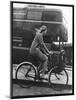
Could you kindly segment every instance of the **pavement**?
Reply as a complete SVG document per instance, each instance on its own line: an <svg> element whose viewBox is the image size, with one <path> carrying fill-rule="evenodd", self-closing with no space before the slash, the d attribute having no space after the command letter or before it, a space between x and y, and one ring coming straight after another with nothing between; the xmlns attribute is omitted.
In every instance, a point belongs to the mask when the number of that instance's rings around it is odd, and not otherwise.
<svg viewBox="0 0 76 100"><path fill-rule="evenodd" d="M34 97L32 96L36 97L47 96L51 96L60 95L58 96L62 95L71 94L73 93L72 86L72 68L70 68L67 70L69 78L68 86L66 87L64 87L66 88L61 91L57 91L50 87L49 86L47 81L42 81L44 82L40 81L35 82L31 81L33 82L29 81L23 81L24 85L25 83L26 88L23 88L18 85L15 79L15 74L16 70L15 70L17 66L17 64L13 64L13 79L12 83L13 81L12 88L13 88L12 91L13 98L17 98L30 97ZM29 83L33 85L31 87L27 87ZM59 85L60 88L62 88L62 85Z"/></svg>
<svg viewBox="0 0 76 100"><path fill-rule="evenodd" d="M68 85L72 85L72 69L71 65L68 69L67 67L67 70L66 70L68 74L69 78ZM15 75L17 64L13 64L13 79L15 79ZM63 80L63 77L61 81L59 84L63 84L64 83L65 75ZM46 82L47 84L47 81L45 80L41 81L45 83ZM57 83L57 81L54 81L54 83Z"/></svg>
<svg viewBox="0 0 76 100"><path fill-rule="evenodd" d="M36 84L35 86L35 83L32 87L28 88L23 88L18 85L14 83L13 86L13 92L12 93L14 98L15 98L19 97L17 98L24 97L29 97L30 98L32 96L38 97L39 95L39 97L42 96L53 96L57 95L60 96L61 95L72 94L72 89L71 88L67 88L61 91L56 91L52 88L47 85L41 84Z"/></svg>

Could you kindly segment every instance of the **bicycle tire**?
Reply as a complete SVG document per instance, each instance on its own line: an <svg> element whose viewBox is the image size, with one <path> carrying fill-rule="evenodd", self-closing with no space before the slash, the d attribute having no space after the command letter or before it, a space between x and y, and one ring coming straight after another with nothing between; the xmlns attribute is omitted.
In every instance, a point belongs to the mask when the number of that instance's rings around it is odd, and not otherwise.
<svg viewBox="0 0 76 100"><path fill-rule="evenodd" d="M31 84L30 84L30 81L32 81L32 80L27 80L28 77L30 77L33 78L33 81L35 80L35 77L36 77L36 69L35 66L31 63L30 62L23 62L21 63L17 66L16 73L15 73L16 82L20 87L22 87L22 88L28 88L32 86L32 82L31 82ZM27 71L29 71L29 72L26 73L26 74L24 73L25 75L24 76L25 76L25 79L20 79L18 78L19 71L22 68L23 65L25 69L26 66L29 66L29 69ZM34 72L34 76L32 77L32 75L31 76L28 75L30 71L33 71ZM29 70L29 69L31 69ZM32 74L32 72L31 73ZM32 70L31 70L32 69ZM26 74L27 74L27 75Z"/></svg>
<svg viewBox="0 0 76 100"><path fill-rule="evenodd" d="M52 84L52 79L50 79L52 76L52 74L56 74L55 75L55 76L52 77L54 78L56 76L57 77L56 75L58 75L60 74L56 72L57 67L54 67L50 70L48 80L49 86L51 86L54 90L58 91L62 91L63 90L67 87L68 83L69 78L68 80L68 74L66 70L65 69L61 70L65 73L66 79L66 80L65 84L59 84L61 83L58 84L53 82ZM58 80L59 80L59 79L58 78Z"/></svg>

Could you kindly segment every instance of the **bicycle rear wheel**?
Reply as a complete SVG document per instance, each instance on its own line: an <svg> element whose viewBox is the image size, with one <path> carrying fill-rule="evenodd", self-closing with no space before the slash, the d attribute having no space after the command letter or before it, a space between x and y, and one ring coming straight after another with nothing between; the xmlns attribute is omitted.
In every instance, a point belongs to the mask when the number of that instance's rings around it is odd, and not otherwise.
<svg viewBox="0 0 76 100"><path fill-rule="evenodd" d="M48 80L49 84L54 90L59 91L64 90L68 84L68 74L66 70L64 69L59 73L56 72L56 71L58 67L57 66L53 68L52 68L49 73L49 77Z"/></svg>
<svg viewBox="0 0 76 100"><path fill-rule="evenodd" d="M15 75L17 84L24 88L27 87L31 87L32 86L32 82L30 81L34 81L36 76L36 71L35 67L32 63L28 62L24 62L20 64L19 64L17 68L16 73Z"/></svg>

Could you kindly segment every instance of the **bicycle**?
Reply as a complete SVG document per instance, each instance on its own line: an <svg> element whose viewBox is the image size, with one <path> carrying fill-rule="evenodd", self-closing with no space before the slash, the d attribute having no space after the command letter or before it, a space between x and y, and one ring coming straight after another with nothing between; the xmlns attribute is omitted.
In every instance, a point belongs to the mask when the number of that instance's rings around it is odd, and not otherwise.
<svg viewBox="0 0 76 100"><path fill-rule="evenodd" d="M18 84L22 87L25 88L25 87L30 87L33 85L28 83L32 82L31 81L35 82L40 81L44 81L44 79L47 83L48 81L49 86L51 86L54 90L59 91L63 90L68 84L68 74L65 68L66 67L64 63L63 62L63 58L62 60L63 54L64 53L60 51L59 53L59 51L57 52L58 51L54 52L51 56L49 53L48 59L48 63L47 68L48 66L48 72L45 74L49 76L48 77L46 80L46 78L42 78L40 77L41 71L43 69L39 69L39 67L37 67L31 62L26 61L19 64L16 69L16 73L15 75L17 83ZM25 80L27 84L27 86L25 84ZM39 66L41 64L40 62ZM27 82L28 81L30 82Z"/></svg>

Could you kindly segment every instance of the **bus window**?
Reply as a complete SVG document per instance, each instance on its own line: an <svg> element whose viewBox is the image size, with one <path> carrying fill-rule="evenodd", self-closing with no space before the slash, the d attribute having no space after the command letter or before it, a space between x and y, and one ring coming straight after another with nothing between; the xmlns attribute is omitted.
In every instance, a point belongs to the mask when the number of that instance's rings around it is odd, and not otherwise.
<svg viewBox="0 0 76 100"><path fill-rule="evenodd" d="M28 11L27 18L29 20L41 20L42 14L42 12L40 11Z"/></svg>
<svg viewBox="0 0 76 100"><path fill-rule="evenodd" d="M54 10L45 10L47 11L43 11L42 20L45 21L51 21L62 22L62 13L60 11Z"/></svg>

